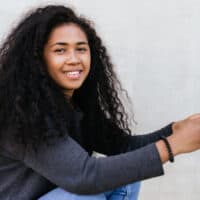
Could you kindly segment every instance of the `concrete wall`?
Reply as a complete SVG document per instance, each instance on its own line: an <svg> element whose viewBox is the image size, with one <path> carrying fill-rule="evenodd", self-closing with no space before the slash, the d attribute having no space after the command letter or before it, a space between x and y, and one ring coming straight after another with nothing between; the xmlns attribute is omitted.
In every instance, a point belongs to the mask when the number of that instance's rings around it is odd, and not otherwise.
<svg viewBox="0 0 200 200"><path fill-rule="evenodd" d="M116 69L125 87L128 91L133 100L134 106L135 117L138 124L134 132L141 133L146 133L157 129L172 121L178 120L183 118L190 114L200 112L200 56L200 1L196 0L169 0L165 1L155 0L126 0L122 1L116 0L88 0L58 1L55 1L73 6L79 12L87 16L95 22L97 30L102 37L109 51L113 61L116 65ZM165 167L165 176L149 180L143 182L143 186L141 191L140 200L199 200L200 196L200 175L199 171L200 167L200 152L196 152L192 154L177 157L175 164L167 164ZM37 0L1 1L0 36L3 39L9 29L28 8L43 5L54 1Z"/></svg>

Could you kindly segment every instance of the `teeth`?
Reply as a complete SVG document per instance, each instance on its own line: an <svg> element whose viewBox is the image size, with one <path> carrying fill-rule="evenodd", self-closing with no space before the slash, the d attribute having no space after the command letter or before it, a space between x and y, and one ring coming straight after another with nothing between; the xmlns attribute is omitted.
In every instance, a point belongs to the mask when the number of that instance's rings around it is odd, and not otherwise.
<svg viewBox="0 0 200 200"><path fill-rule="evenodd" d="M75 71L71 72L67 72L71 75L79 74L79 71Z"/></svg>
<svg viewBox="0 0 200 200"><path fill-rule="evenodd" d="M80 73L80 71L72 71L68 72L64 72L70 75L75 75Z"/></svg>

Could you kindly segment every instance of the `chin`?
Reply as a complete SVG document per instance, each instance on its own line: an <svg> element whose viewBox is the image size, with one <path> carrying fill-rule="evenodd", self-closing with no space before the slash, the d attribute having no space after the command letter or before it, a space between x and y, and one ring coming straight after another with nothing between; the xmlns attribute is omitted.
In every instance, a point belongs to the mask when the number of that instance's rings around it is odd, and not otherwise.
<svg viewBox="0 0 200 200"><path fill-rule="evenodd" d="M81 83L80 85L76 85L72 86L64 87L64 89L69 90L74 90L79 89L82 85Z"/></svg>

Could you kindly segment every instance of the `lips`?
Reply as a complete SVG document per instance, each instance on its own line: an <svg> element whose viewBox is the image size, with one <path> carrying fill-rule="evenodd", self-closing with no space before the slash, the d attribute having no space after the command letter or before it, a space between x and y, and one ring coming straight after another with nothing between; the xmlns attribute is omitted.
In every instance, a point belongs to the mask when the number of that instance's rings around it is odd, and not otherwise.
<svg viewBox="0 0 200 200"><path fill-rule="evenodd" d="M81 74L82 70L74 70L72 71L65 71L64 74L70 79L79 79Z"/></svg>

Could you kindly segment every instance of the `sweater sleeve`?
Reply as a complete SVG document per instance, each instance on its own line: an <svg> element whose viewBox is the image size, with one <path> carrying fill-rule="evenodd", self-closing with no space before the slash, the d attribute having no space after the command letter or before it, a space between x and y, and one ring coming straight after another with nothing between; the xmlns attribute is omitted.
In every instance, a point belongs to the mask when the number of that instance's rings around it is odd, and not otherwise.
<svg viewBox="0 0 200 200"><path fill-rule="evenodd" d="M103 131L95 133L92 137L93 138L91 143L93 144L93 150L100 153L110 156L111 155L115 155L120 153L125 152L131 151L145 146L149 144L153 143L159 140L161 136L162 135L167 137L168 136L172 134L172 123L171 123L164 127L156 131L147 134L139 135L129 135L124 131L120 129L115 125L107 121L107 125L105 129Z"/></svg>
<svg viewBox="0 0 200 200"><path fill-rule="evenodd" d="M160 140L161 136L169 137L172 133L172 123L171 123L166 126L154 132L147 134L142 135L130 136L129 139L127 150L132 150L137 149L146 145L157 141Z"/></svg>
<svg viewBox="0 0 200 200"><path fill-rule="evenodd" d="M39 174L43 176L56 185L70 192L80 194L94 194L107 191L123 185L137 181L162 175L163 171L162 164L158 153L155 144L150 144L137 150L112 156L98 158L89 156L87 152L74 140L70 136L65 139L59 139L52 145L45 145L39 146L36 152L34 151L27 150L25 154L24 161L25 165L31 168Z"/></svg>

